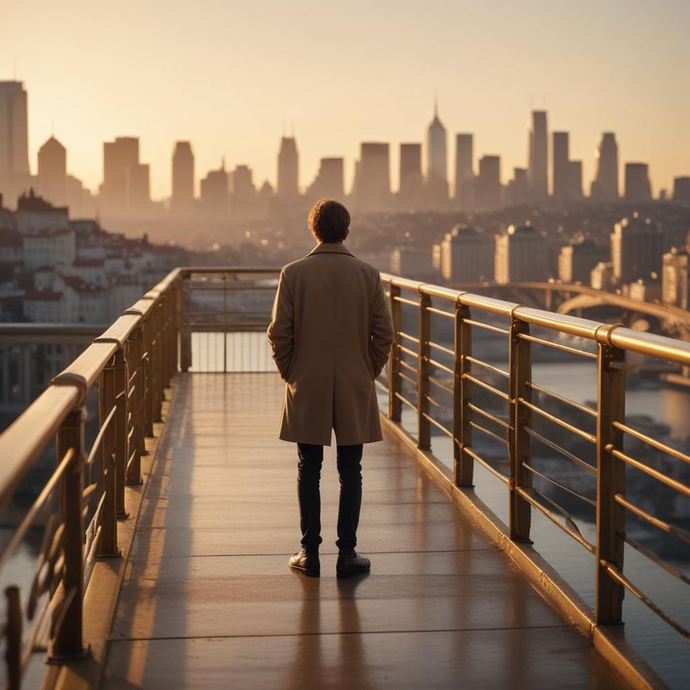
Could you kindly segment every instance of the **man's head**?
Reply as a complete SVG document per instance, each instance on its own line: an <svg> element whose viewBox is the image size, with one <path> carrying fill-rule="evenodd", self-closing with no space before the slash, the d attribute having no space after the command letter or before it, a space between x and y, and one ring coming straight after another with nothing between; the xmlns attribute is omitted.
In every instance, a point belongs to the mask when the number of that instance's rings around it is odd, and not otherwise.
<svg viewBox="0 0 690 690"><path fill-rule="evenodd" d="M317 202L310 211L308 219L308 225L310 230L314 236L319 242L332 243L337 243L342 242L349 234L350 214L344 206L336 201L328 199L324 199Z"/></svg>

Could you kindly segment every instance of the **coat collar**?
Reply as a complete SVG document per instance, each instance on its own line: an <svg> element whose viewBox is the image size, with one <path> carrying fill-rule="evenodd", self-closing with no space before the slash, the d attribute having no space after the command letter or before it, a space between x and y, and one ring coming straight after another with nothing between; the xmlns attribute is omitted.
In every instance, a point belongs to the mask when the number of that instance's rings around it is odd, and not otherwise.
<svg viewBox="0 0 690 690"><path fill-rule="evenodd" d="M344 254L355 257L342 243L319 243L305 256L310 256L315 254L332 253Z"/></svg>

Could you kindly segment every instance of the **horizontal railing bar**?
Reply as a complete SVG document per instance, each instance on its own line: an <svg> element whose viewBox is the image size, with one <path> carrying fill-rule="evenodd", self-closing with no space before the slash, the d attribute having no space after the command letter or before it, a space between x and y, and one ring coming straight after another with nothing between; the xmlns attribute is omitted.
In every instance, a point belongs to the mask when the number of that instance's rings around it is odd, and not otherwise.
<svg viewBox="0 0 690 690"><path fill-rule="evenodd" d="M455 357L455 351L452 349L443 346L433 342L434 341L428 341L428 344L430 347Z"/></svg>
<svg viewBox="0 0 690 690"><path fill-rule="evenodd" d="M403 372L398 372L398 375L403 379L407 381L416 387L417 383L417 381Z"/></svg>
<svg viewBox="0 0 690 690"><path fill-rule="evenodd" d="M413 306L418 307L419 307L419 302L414 300L412 300L398 296L394 296L393 299L394 301Z"/></svg>
<svg viewBox="0 0 690 690"><path fill-rule="evenodd" d="M593 444L597 442L596 437L568 423L549 413L523 398L519 398L519 403L543 417L563 428L570 431L583 439L588 441Z"/></svg>
<svg viewBox="0 0 690 690"><path fill-rule="evenodd" d="M259 274L264 273L279 274L282 269L277 267L246 267L242 266L232 267L224 267L193 266L189 267L181 267L175 270L181 273L184 278L189 279L192 274L226 274L230 273L243 274Z"/></svg>
<svg viewBox="0 0 690 690"><path fill-rule="evenodd" d="M463 446L462 451L468 455L501 481L508 486L510 479L491 466L491 465L468 446Z"/></svg>
<svg viewBox="0 0 690 690"><path fill-rule="evenodd" d="M610 576L649 608L668 624L685 637L690 639L690 630L687 629L666 613L625 576L615 565L603 559L600 562Z"/></svg>
<svg viewBox="0 0 690 690"><path fill-rule="evenodd" d="M468 403L468 408L474 412L479 414L493 422L498 424L502 426L507 429L511 429L512 428L510 424L500 418L489 413L472 403Z"/></svg>
<svg viewBox="0 0 690 690"><path fill-rule="evenodd" d="M99 446L108 427L115 415L117 408L118 407L114 406L113 407L101 426L95 440L94 441L90 452L86 462L87 466L92 464Z"/></svg>
<svg viewBox="0 0 690 690"><path fill-rule="evenodd" d="M509 378L509 373L499 368L489 364L472 356L466 355L464 357L466 361L477 365L487 369L504 377Z"/></svg>
<svg viewBox="0 0 690 690"><path fill-rule="evenodd" d="M435 400L428 394L426 394L425 397L428 401L436 407L452 414L453 413L453 409L446 405L444 405Z"/></svg>
<svg viewBox="0 0 690 690"><path fill-rule="evenodd" d="M690 532L671 525L654 516L628 501L625 497L619 493L614 496L615 501L626 508L639 517L665 532L675 536L686 543L690 544Z"/></svg>
<svg viewBox="0 0 690 690"><path fill-rule="evenodd" d="M406 398L396 391L395 394L396 397L416 411L417 409L416 405L415 405Z"/></svg>
<svg viewBox="0 0 690 690"><path fill-rule="evenodd" d="M429 312L447 317L454 319L456 314L430 306L426 306L425 309Z"/></svg>
<svg viewBox="0 0 690 690"><path fill-rule="evenodd" d="M505 335L509 335L510 331L509 330L474 320L472 319L465 318L461 320L465 324Z"/></svg>
<svg viewBox="0 0 690 690"><path fill-rule="evenodd" d="M690 585L690 578L680 571L668 564L656 554L647 549L638 542L630 537L626 534L619 534L620 537L629 545L650 560L665 570L673 576Z"/></svg>
<svg viewBox="0 0 690 690"><path fill-rule="evenodd" d="M454 370L432 358L427 356L425 360L436 367L450 374L451 376L455 374Z"/></svg>
<svg viewBox="0 0 690 690"><path fill-rule="evenodd" d="M494 432L471 420L469 423L471 427L477 430L482 432L487 435L492 437L499 442L505 445L508 445L508 440L503 438Z"/></svg>
<svg viewBox="0 0 690 690"><path fill-rule="evenodd" d="M526 426L524 429L529 435L554 450L560 453L573 462L590 473L596 476L597 472L596 468L565 449L558 444L540 434L529 427Z"/></svg>
<svg viewBox="0 0 690 690"><path fill-rule="evenodd" d="M690 487L677 480L665 475L657 470L648 466L636 459L613 447L610 443L605 449L615 457L628 465L633 467L684 495L690 498Z"/></svg>
<svg viewBox="0 0 690 690"><path fill-rule="evenodd" d="M400 351L410 355L416 358L418 358L418 353L411 350L405 347L398 343L398 348Z"/></svg>
<svg viewBox="0 0 690 690"><path fill-rule="evenodd" d="M430 375L428 377L429 382L451 394L455 393L454 392L453 388L444 384L436 379L436 378Z"/></svg>
<svg viewBox="0 0 690 690"><path fill-rule="evenodd" d="M215 323L209 322L184 322L184 326L194 329L208 329L208 331L222 333L222 328L235 328L239 330L243 329L254 328L260 329L265 328L269 325L270 321L262 322L252 322L248 321L226 322ZM221 329L215 331L211 329Z"/></svg>
<svg viewBox="0 0 690 690"><path fill-rule="evenodd" d="M520 339L545 346L571 354L573 354L587 358L597 360L597 354L588 352L575 348L564 345L528 334L522 333L518 335Z"/></svg>
<svg viewBox="0 0 690 690"><path fill-rule="evenodd" d="M437 427L441 430L453 440L453 433L432 417L428 413L424 412L422 414L426 419Z"/></svg>
<svg viewBox="0 0 690 690"><path fill-rule="evenodd" d="M416 337L406 333L402 331L397 331L396 334L411 341L415 343L419 343L419 338Z"/></svg>
<svg viewBox="0 0 690 690"><path fill-rule="evenodd" d="M241 291L270 291L276 291L276 285L262 285L258 284L236 285L227 285L225 288L222 284L216 283L206 284L206 285L197 282L188 284L185 289L191 292L199 291L208 292L216 291L220 292Z"/></svg>
<svg viewBox="0 0 690 690"><path fill-rule="evenodd" d="M14 531L11 539L0 555L0 569L3 567L7 560L17 547L31 525L34 519L43 506L74 459L75 455L74 449L70 448L65 454L62 460L44 486L36 499L25 515L18 527Z"/></svg>
<svg viewBox="0 0 690 690"><path fill-rule="evenodd" d="M680 451L658 441L636 430L621 422L613 422L614 427L647 444L658 450L687 463L690 463L690 457Z"/></svg>
<svg viewBox="0 0 690 690"><path fill-rule="evenodd" d="M523 467L533 474L542 478L546 481L575 496L586 502L596 508L596 501L586 497L578 492L534 468L534 467L527 463L523 463Z"/></svg>
<svg viewBox="0 0 690 690"><path fill-rule="evenodd" d="M555 515L538 501L532 497L530 493L522 487L518 487L517 491L520 495L552 522L593 555L596 553L596 548L577 532L561 522ZM530 490L545 498L547 498L532 488Z"/></svg>
<svg viewBox="0 0 690 690"><path fill-rule="evenodd" d="M489 391L507 401L511 401L508 395L490 385L467 373L465 373L461 377Z"/></svg>
<svg viewBox="0 0 690 690"><path fill-rule="evenodd" d="M527 385L528 387L551 398L568 405L597 419L598 414L597 412L581 404L575 402L567 398L542 387L528 380Z"/></svg>
<svg viewBox="0 0 690 690"><path fill-rule="evenodd" d="M412 372L417 376L418 372L417 367L415 367L411 365L407 362L401 359L398 359L397 362L404 368Z"/></svg>

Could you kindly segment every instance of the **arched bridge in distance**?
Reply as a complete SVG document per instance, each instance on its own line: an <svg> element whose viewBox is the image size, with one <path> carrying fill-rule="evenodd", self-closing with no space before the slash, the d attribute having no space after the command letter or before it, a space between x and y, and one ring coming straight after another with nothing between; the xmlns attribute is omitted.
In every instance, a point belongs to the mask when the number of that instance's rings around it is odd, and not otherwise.
<svg viewBox="0 0 690 690"><path fill-rule="evenodd" d="M5 587L0 631L5 652L4 677L9 688L218 688L537 688L684 688L688 675L688 574L629 528L633 519L651 526L666 538L689 544L690 532L667 515L673 500L690 498L689 456L626 411L626 358L636 355L689 367L690 343L498 299L510 290L543 295L541 284L466 292L382 274L396 332L389 362L376 382L385 441L365 446L363 509L358 548L373 561L369 576L336 579L334 537L338 492L331 446L321 482L324 537L321 578L305 578L286 567L299 542L295 447L276 438L284 387L270 358L266 336L279 268L177 268L92 341L0 436L0 506L20 507L14 530L0 552L0 569ZM595 382L589 402L580 402L536 379L535 345L590 363ZM571 582L547 556L547 542L572 549L580 575ZM664 501L651 504L628 482L631 469L663 491ZM31 357L15 357L28 331L14 329L5 343L0 326L1 356L30 364ZM37 472L47 480L30 505L13 502L24 480ZM637 577L640 561L664 574L683 594L669 600L669 584ZM22 569L8 567L30 536L34 561ZM563 476L538 458L546 447L567 472ZM63 327L50 337L51 347L75 338ZM500 357L492 359L483 336L500 342ZM595 297L578 288L568 299ZM594 516L586 527L580 507Z"/></svg>

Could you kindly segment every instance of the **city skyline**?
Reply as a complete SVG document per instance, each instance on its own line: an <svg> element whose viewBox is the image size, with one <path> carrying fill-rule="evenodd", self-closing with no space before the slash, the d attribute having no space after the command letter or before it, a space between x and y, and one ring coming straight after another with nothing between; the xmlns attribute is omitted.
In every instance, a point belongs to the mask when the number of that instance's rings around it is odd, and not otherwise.
<svg viewBox="0 0 690 690"><path fill-rule="evenodd" d="M106 17L100 7L79 15L79 2L65 10L38 1L11 7L0 31L0 70L9 78L16 57L18 77L30 92L30 162L34 173L38 148L53 134L68 148L70 171L95 191L102 178L102 143L123 135L141 138L141 158L152 166L151 191L155 199L169 196L171 183L170 159L175 141L192 141L199 179L225 156L229 169L244 163L253 167L255 183L276 182L275 143L293 128L281 125L293 121L300 154L300 187L304 189L315 179L321 157L344 157L346 189L351 186L360 141L388 141L391 145L391 170L398 170L398 142L423 141L435 93L439 93L439 114L449 136L448 176L452 174L453 139L457 132L474 132L475 160L494 153L501 156L502 183L508 180L514 168L528 165L525 135L530 109L548 110L550 131L570 131L570 157L582 161L585 182L594 178L596 148L604 131L616 131L622 161L647 161L655 197L661 187L671 191L673 177L686 174L683 165L690 157L690 143L682 125L688 106L688 90L679 88L689 51L681 36L690 9L677 1L617 12L619 1L600 8L589 2L570 10L532 1L529 25L509 3L493 3L500 13L468 2L457 8L431 2L424 12L410 2L372 8L355 7L345 18L329 7L310 14L308 2L298 11L264 1L260 39L252 43L259 11L228 7L207 0L200 18L175 7L164 18L152 10L134 15L133 4L125 2L107 37L94 28ZM56 22L79 28L80 40L66 47L51 32ZM376 39L388 24L399 33L383 46ZM128 52L124 56L114 35L120 28L128 34ZM338 48L333 48L329 33L317 27L335 24ZM189 37L182 46L173 38L184 23ZM46 70L45 51L51 51L51 68ZM146 69L132 70L137 59ZM461 47L452 32L463 34Z"/></svg>

